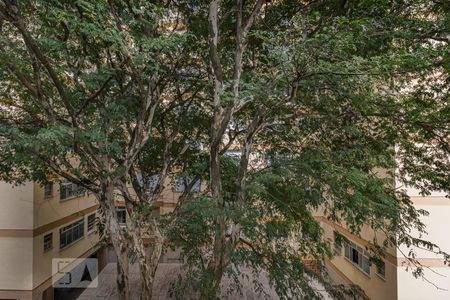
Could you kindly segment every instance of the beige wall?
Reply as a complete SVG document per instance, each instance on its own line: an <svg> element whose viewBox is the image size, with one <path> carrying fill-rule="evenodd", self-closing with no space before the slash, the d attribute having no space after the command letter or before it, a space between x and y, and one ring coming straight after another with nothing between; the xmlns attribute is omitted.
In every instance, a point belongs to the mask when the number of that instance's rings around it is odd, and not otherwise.
<svg viewBox="0 0 450 300"><path fill-rule="evenodd" d="M33 241L32 237L33 221L33 183L29 182L19 186L14 186L4 182L0 182L0 201L2 208L0 211L0 230L1 234L0 239L0 289L13 289L22 290L31 289L32 285L32 255Z"/></svg>
<svg viewBox="0 0 450 300"><path fill-rule="evenodd" d="M370 299L375 300L396 299L397 289L397 279L396 266L385 260L385 279L383 279L376 274L376 269L375 265L371 265L370 276L364 273L345 258L344 252L344 248L343 246L340 255L336 255L330 262L337 270L338 276L342 276L341 280L338 280L338 283L349 281L360 286L365 292ZM321 225L324 230L325 236L331 243L334 239L334 231L337 229L325 222L321 222ZM351 235L346 235L347 238L363 248L365 246L357 242L360 240L352 239ZM336 273L335 269L330 272Z"/></svg>
<svg viewBox="0 0 450 300"><path fill-rule="evenodd" d="M34 210L34 229L58 220L73 214L84 209L94 206L97 202L93 194L80 197L77 197L61 201L59 195L59 183L54 181L53 196L49 198L44 198L44 189L38 184L34 184L35 201Z"/></svg>
<svg viewBox="0 0 450 300"><path fill-rule="evenodd" d="M9 229L33 229L33 183L30 182L20 186L16 186L0 181L0 203L2 208L0 211L0 230Z"/></svg>
<svg viewBox="0 0 450 300"><path fill-rule="evenodd" d="M39 228L40 232L42 228L47 228L46 232L41 232L33 238L33 288L35 288L51 277L52 258L64 257L65 258L78 258L98 243L98 234L87 234L87 216L93 212L82 212L97 205L94 195L85 195L80 197L76 197L60 201L60 197L59 182L54 182L53 187L53 193L52 197L44 198L44 190L42 186L38 184L34 184L35 203L34 208L34 228ZM82 239L62 250L59 249L59 229L80 219L85 218L85 234ZM44 253L43 248L43 236L51 232L53 233L53 249ZM67 218L62 225L59 220Z"/></svg>
<svg viewBox="0 0 450 300"><path fill-rule="evenodd" d="M161 215L172 212L174 209L179 198L182 193L176 191L176 185L173 178L168 177L164 183L164 188L160 196L157 201L158 202L153 205L158 208L157 212ZM116 201L116 206L125 207L125 203L121 197L119 196ZM132 195L136 196L133 189L130 185L129 187ZM205 186L203 181L201 181L201 190Z"/></svg>
<svg viewBox="0 0 450 300"><path fill-rule="evenodd" d="M33 240L32 238L12 237L0 237L0 290L4 289L7 290L32 290L33 261L32 263Z"/></svg>
<svg viewBox="0 0 450 300"><path fill-rule="evenodd" d="M53 197L44 199L44 191L42 186L31 182L15 187L4 182L0 182L0 202L3 206L0 214L0 298L16 291L31 291L48 280L51 276L52 262L53 258L61 257L76 258L86 254L98 244L98 234L87 234L87 216L96 210L96 200L92 195L73 198L65 201L59 201L59 183L54 183ZM64 249L59 250L59 229L64 226L80 219L85 218L85 237ZM53 232L53 249L44 253L43 244L43 236L49 232Z"/></svg>
<svg viewBox="0 0 450 300"><path fill-rule="evenodd" d="M382 245L386 238L386 234L378 230L379 231L374 231L371 227L367 225L363 225L359 234L362 239L372 244L375 244ZM396 248L392 246L388 246L385 250L386 253L392 255L390 256L395 256L397 252Z"/></svg>
<svg viewBox="0 0 450 300"><path fill-rule="evenodd" d="M340 276L340 282L351 282L360 286L372 300L383 299L416 300L427 299L450 299L450 267L443 264L442 256L422 249L418 249L413 247L417 258L423 265L425 278L415 278L412 273L412 268L406 269L406 260L403 255L409 253L411 249L403 245L399 249L388 249L385 261L386 279L381 279L376 273L376 267L372 265L370 277L346 260L343 252L332 260L330 268L334 276ZM413 230L412 235L437 244L441 250L450 253L450 236L448 232L450 225L450 199L446 198L444 193L435 192L428 196L421 196L416 189L407 189L415 208L428 211L430 215L420 218L426 226L428 234L421 236ZM375 233L370 227L364 226L358 237L354 236L347 232L346 237L362 247L373 240ZM333 240L333 231L336 230L345 232L345 226L339 226L326 220L321 222L326 234L330 240ZM377 236L379 241L383 237Z"/></svg>
<svg viewBox="0 0 450 300"><path fill-rule="evenodd" d="M91 213L84 215L85 225L84 237L78 241L70 245L63 249L59 250L59 229L70 223L80 220L81 218L71 221L66 224L53 229L41 235L35 237L33 241L33 288L35 288L50 278L52 269L52 258L77 258L81 256L97 245L99 240L98 234L94 233L87 233L87 216ZM51 232L53 233L53 247L50 251L44 252L43 245L43 236Z"/></svg>

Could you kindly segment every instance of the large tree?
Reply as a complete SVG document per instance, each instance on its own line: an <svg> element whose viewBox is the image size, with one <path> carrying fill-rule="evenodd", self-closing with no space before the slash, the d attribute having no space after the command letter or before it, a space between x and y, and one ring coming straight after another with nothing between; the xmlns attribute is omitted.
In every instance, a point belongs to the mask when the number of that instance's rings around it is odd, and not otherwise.
<svg viewBox="0 0 450 300"><path fill-rule="evenodd" d="M433 190L449 191L449 55L449 4L437 1L215 1L184 5L187 26L203 43L196 56L203 58L202 70L208 70L208 101L204 108L211 121L211 128L203 141L209 160L208 171L203 174L209 181L205 193L186 204L170 220L169 236L176 245L182 247L188 263L187 281L199 291L202 300L218 297L224 275L238 280L242 267L250 267L256 275L262 270L266 271L279 296L285 299L303 295L319 297L312 281L319 279L337 296L341 292L328 283L324 273L314 273L303 263L302 258L314 259L319 265L333 254L314 215L320 210L324 216L358 234L364 225L368 225L377 233L370 251L375 263L387 248L411 245L439 253L448 262L449 256L433 243L411 234L411 229L426 232L419 216L427 213L415 209L404 190L397 188L400 184L418 187L425 195ZM416 267L414 275L424 276L423 269L411 251L407 259ZM387 170L387 176L381 176L379 170Z"/></svg>
<svg viewBox="0 0 450 300"><path fill-rule="evenodd" d="M343 224L357 235L364 223L383 233L384 239L373 242L372 254L376 258L386 248L413 244L441 252L436 245L410 235L410 229L425 230L419 218L422 212L415 210L405 193L393 187L393 179L422 189L423 193L449 189L449 107L448 102L449 64L448 41L449 23L448 6L445 2L411 1L183 1L150 3L146 1L24 1L4 0L0 7L1 41L0 67L2 111L0 129L2 139L0 161L2 179L13 181L29 179L44 181L51 172L90 189L98 196L119 260L119 285L123 298L128 298L127 273L127 246L138 254L141 268L143 299L151 298L151 286L163 245L168 242L183 249L189 271L186 280L203 300L218 297L224 275L236 279L244 265L255 272L266 271L280 297L320 296L311 286L313 278L322 280L332 293L339 293L322 274L312 272L302 263L305 256L319 263L333 254L314 215L320 208L326 217ZM161 223L151 211L166 185L176 176L182 176L187 184L175 210ZM124 197L130 218L128 235L119 230L115 219L114 192ZM201 194L191 193L198 179L203 181ZM380 178L375 171L381 168L391 171L388 177ZM145 251L142 238L152 236L149 252Z"/></svg>
<svg viewBox="0 0 450 300"><path fill-rule="evenodd" d="M131 250L138 255L142 276L142 299L151 299L151 288L156 265L148 263L149 256L159 258L161 250L158 230L151 219L145 223L156 244L147 255L143 249L143 225L131 221L127 233L118 226L114 200L123 193L130 219L138 219L145 207L149 208L159 192L144 194L138 186L131 187L130 178L136 179L135 162L142 150L156 133L153 125L159 121L161 113L177 108L184 100L183 79L176 70L187 55L188 36L177 30L176 20L162 3L152 3L145 1L23 1L5 0L0 2L0 42L1 122L0 127L1 145L0 174L2 180L19 183L29 179L42 183L57 177L71 181L91 191L96 195L105 219L109 236L118 258L118 282L121 298L129 300L128 257ZM168 166L161 166L157 171L164 177ZM137 184L143 186L142 180Z"/></svg>

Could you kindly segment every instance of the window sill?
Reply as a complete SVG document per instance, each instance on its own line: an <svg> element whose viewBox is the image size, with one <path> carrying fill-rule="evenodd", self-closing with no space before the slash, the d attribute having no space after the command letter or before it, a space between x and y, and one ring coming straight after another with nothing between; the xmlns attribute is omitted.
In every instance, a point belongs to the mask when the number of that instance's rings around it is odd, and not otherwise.
<svg viewBox="0 0 450 300"><path fill-rule="evenodd" d="M381 274L376 273L377 277L383 281L387 281L386 280L385 276L379 275Z"/></svg>
<svg viewBox="0 0 450 300"><path fill-rule="evenodd" d="M61 248L59 248L59 252L61 252L65 250L73 245L78 242L82 240L82 238L83 240L85 236L82 236L82 237L78 239L73 241L69 244L68 244Z"/></svg>
<svg viewBox="0 0 450 300"><path fill-rule="evenodd" d="M77 196L73 196L66 198L62 199L60 198L59 202L65 202L73 199L78 198L85 196L86 195L75 195Z"/></svg>
<svg viewBox="0 0 450 300"><path fill-rule="evenodd" d="M371 278L370 274L367 273L363 270L357 265L352 261L348 259L348 258L344 256L344 258L347 262L351 263L354 267L367 277L370 278Z"/></svg>

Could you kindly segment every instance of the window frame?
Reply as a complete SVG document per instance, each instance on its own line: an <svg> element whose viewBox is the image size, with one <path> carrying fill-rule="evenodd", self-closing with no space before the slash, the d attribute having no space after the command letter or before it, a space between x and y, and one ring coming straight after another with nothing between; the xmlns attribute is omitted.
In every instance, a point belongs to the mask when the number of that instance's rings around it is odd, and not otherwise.
<svg viewBox="0 0 450 300"><path fill-rule="evenodd" d="M224 153L224 155L225 155L231 158L237 162L238 163L239 163L242 156L242 152L241 151L233 150L229 150Z"/></svg>
<svg viewBox="0 0 450 300"><path fill-rule="evenodd" d="M127 215L125 207L118 207L116 208L117 222L118 222L120 226L126 226L127 219ZM122 213L123 213L124 219L123 217L124 221L125 222L121 222L121 217L119 217L119 212Z"/></svg>
<svg viewBox="0 0 450 300"><path fill-rule="evenodd" d="M337 237L339 233L335 231L334 232L334 249L333 249L335 257L336 256L340 256L342 253L342 240L339 244L337 241L338 238Z"/></svg>
<svg viewBox="0 0 450 300"><path fill-rule="evenodd" d="M371 273L371 266L370 257L366 251L361 247L351 242L350 243L346 242L344 245L344 258L358 269L367 276L370 277Z"/></svg>
<svg viewBox="0 0 450 300"><path fill-rule="evenodd" d="M384 261L379 261L381 262L376 263L376 272L375 272L377 275L379 277L383 280L387 279L386 278L386 265ZM382 272L378 272L382 269L384 271ZM382 265L382 268L381 267Z"/></svg>
<svg viewBox="0 0 450 300"><path fill-rule="evenodd" d="M92 213L92 214L87 215L87 223L86 221L87 232L88 234L93 233L96 231L96 213ZM93 217L93 220L90 220L91 217Z"/></svg>
<svg viewBox="0 0 450 300"><path fill-rule="evenodd" d="M160 178L159 174L153 174L155 175L151 175L148 179L148 185L149 191L153 193L156 189L156 188L160 183Z"/></svg>
<svg viewBox="0 0 450 300"><path fill-rule="evenodd" d="M48 182L43 186L44 190L44 199L52 198L54 195L54 186L53 182ZM47 188L50 187L50 189ZM50 193L47 192L49 191Z"/></svg>
<svg viewBox="0 0 450 300"><path fill-rule="evenodd" d="M59 229L59 249L62 250L74 244L80 240L84 238L85 234L84 230L85 224L85 219L83 216L83 218L76 221L70 224L64 226ZM63 238L62 237L64 233L65 237L65 243L63 246L62 242ZM69 242L67 242L69 235L70 237ZM75 237L74 239L74 235L75 233Z"/></svg>
<svg viewBox="0 0 450 300"><path fill-rule="evenodd" d="M174 191L178 193L182 193L185 191L186 187L186 185L189 185L192 181L194 179L187 177L181 176L177 176L175 182L175 184ZM191 191L189 192L193 193L197 193L201 191L201 183L202 185L201 179L198 179L192 187Z"/></svg>
<svg viewBox="0 0 450 300"><path fill-rule="evenodd" d="M53 248L53 232L52 232L45 234L43 237L43 253L51 251ZM46 240L49 236L50 237L49 241L47 240L46 242ZM48 242L51 245L47 246Z"/></svg>
<svg viewBox="0 0 450 300"><path fill-rule="evenodd" d="M67 180L65 180L60 182L59 188L60 188L59 192L60 202L66 201L72 199L84 196L86 192L84 188L78 185ZM69 196L65 195L64 199L61 194L66 193L68 192L63 192L63 189L71 190L70 191L71 194Z"/></svg>

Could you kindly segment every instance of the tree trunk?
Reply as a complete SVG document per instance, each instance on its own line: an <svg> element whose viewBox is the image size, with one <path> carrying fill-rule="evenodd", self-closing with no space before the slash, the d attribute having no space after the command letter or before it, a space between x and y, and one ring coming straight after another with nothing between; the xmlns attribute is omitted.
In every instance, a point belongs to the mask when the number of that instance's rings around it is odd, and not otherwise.
<svg viewBox="0 0 450 300"><path fill-rule="evenodd" d="M122 300L127 300L131 299L129 281L129 267L128 254L125 248L125 252L120 253L121 258L117 260L117 276L116 280L119 294L119 299Z"/></svg>
<svg viewBox="0 0 450 300"><path fill-rule="evenodd" d="M223 266L219 263L212 263L215 265L210 265L207 269L206 273L210 276L209 281L201 288L198 299L205 300L214 300L218 298L218 294L220 291L220 286L223 274Z"/></svg>
<svg viewBox="0 0 450 300"><path fill-rule="evenodd" d="M149 247L143 257L140 258L141 284L141 300L151 300L153 295L152 296L152 291L156 273L159 262L162 252L163 245L161 239L155 238L155 239Z"/></svg>
<svg viewBox="0 0 450 300"><path fill-rule="evenodd" d="M128 242L123 234L117 219L114 197L114 185L110 183L102 184L102 193L100 197L100 205L105 215L106 228L108 229L113 247L117 256L117 286L120 300L130 300L129 271L128 246Z"/></svg>
<svg viewBox="0 0 450 300"><path fill-rule="evenodd" d="M141 291L140 300L152 300L152 292L155 275L162 252L163 246L163 238L156 220L152 215L148 219L144 218L144 220L141 215L134 214L134 208L132 204L128 202L127 205L127 211L131 219L128 224L129 232L133 240L134 249L137 256L140 270L141 280ZM146 249L144 242L145 237L152 239L151 244Z"/></svg>

